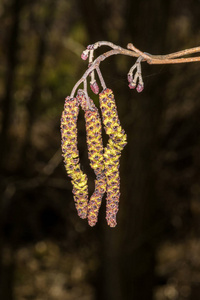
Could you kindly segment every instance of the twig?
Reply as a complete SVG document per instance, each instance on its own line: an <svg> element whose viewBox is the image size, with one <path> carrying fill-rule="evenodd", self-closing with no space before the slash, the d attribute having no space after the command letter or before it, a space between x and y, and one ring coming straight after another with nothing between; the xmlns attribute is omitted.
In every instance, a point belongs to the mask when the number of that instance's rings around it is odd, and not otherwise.
<svg viewBox="0 0 200 300"><path fill-rule="evenodd" d="M152 55L148 53L140 51L140 50L136 48L133 44L129 43L127 46L127 48L132 50L140 55L150 64L175 64L180 63L195 62L200 61L200 57L180 58L179 60L177 57L183 56L191 54L200 52L200 47L196 47L188 49L183 50L169 54L165 55ZM174 58L176 59L171 59Z"/></svg>
<svg viewBox="0 0 200 300"><path fill-rule="evenodd" d="M105 89L106 89L106 85L101 72L99 67L97 67L96 70L98 74L99 79L101 83L102 88Z"/></svg>
<svg viewBox="0 0 200 300"><path fill-rule="evenodd" d="M85 78L84 83L84 93L86 100L86 102L88 109L92 110L93 109L91 105L89 97L87 91L87 82Z"/></svg>
<svg viewBox="0 0 200 300"><path fill-rule="evenodd" d="M170 59L157 59L151 58L149 62L148 60L147 63L152 64L172 64L187 63L196 62L200 61L200 57L192 57L190 58Z"/></svg>
<svg viewBox="0 0 200 300"><path fill-rule="evenodd" d="M73 98L76 91L78 87L87 77L90 73L100 65L100 63L110 56L120 54L133 57L137 57L139 56L136 52L134 56L134 52L123 48L119 47L121 49L114 49L107 52L106 52L95 59L94 61L88 68L81 78L75 85L72 90L70 97L71 98Z"/></svg>
<svg viewBox="0 0 200 300"><path fill-rule="evenodd" d="M200 56L194 57L185 58L180 56L183 56L200 52L200 47L197 47L183 50L173 53L165 55L153 55L146 52L143 52L136 48L133 44L129 43L127 46L128 49L123 48L110 42L106 41L100 41L92 45L89 45L86 50L84 50L82 54L82 58L85 59L89 56L89 64L88 68L79 81L75 85L72 90L70 97L73 98L76 91L80 84L86 81L88 75L91 75L93 81L95 68L99 76L99 72L98 69L101 62L107 58L113 55L117 55L119 54L134 57L142 57L141 61L145 61L149 64L170 64L187 63L196 62L200 61ZM112 48L112 50L106 52L99 56L93 61L93 51L102 46L108 46ZM102 74L99 77L103 88L105 84L102 80ZM142 82L141 76L139 77L141 82ZM136 66L136 67L138 71L138 67ZM135 69L135 64L134 67Z"/></svg>

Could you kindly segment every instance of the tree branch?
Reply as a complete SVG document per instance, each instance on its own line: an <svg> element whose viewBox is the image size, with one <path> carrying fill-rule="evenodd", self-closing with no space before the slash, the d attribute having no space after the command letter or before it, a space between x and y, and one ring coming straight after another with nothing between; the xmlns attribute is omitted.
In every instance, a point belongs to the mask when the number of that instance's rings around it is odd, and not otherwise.
<svg viewBox="0 0 200 300"><path fill-rule="evenodd" d="M170 64L187 63L196 62L200 61L200 56L186 58L182 56L194 54L200 52L200 47L196 47L179 51L177 52L165 55L153 55L146 52L143 52L138 49L131 43L128 44L126 49L107 41L100 41L88 46L86 50L84 50L81 56L82 59L85 60L89 57L89 61L88 68L79 81L74 86L71 93L70 98L74 97L76 91L80 84L84 83L84 88L86 91L87 77L91 75L91 88L95 93L95 89L93 86L94 82L96 84L94 76L94 70L96 70L100 80L103 89L107 88L101 74L99 67L101 62L110 56L119 54L138 58L137 60L130 70L128 74L129 88L133 89L136 87L137 91L140 92L143 90L144 86L141 73L141 62L145 61L149 64ZM113 49L104 53L99 56L93 61L94 55L94 50L102 46L107 46ZM133 78L133 71L136 70L135 76Z"/></svg>

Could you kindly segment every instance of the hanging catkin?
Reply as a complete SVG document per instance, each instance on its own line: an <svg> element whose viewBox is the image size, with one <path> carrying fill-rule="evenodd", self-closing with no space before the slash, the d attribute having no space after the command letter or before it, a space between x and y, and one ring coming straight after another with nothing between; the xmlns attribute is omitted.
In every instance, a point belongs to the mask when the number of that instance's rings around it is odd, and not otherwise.
<svg viewBox="0 0 200 300"><path fill-rule="evenodd" d="M62 154L64 158L65 167L68 175L72 180L73 189L73 193L75 204L79 217L85 219L87 216L88 192L87 180L87 176L82 172L79 161L79 153L77 147L77 121L79 110L78 100L74 96L74 98L67 97L65 100L64 110L62 114L61 123L62 150Z"/></svg>
<svg viewBox="0 0 200 300"><path fill-rule="evenodd" d="M123 149L127 142L126 139L126 135L120 124L113 92L109 89L105 89L104 91L99 94L100 108L101 108L104 127L106 132L110 136L106 147L104 150L104 156L105 172L107 184L107 188L106 190L107 194L106 203L106 216L107 222L110 227L114 227L117 225L116 218L117 213L119 208L120 188L119 160Z"/></svg>
<svg viewBox="0 0 200 300"><path fill-rule="evenodd" d="M84 116L86 125L86 135L88 151L88 157L90 161L90 165L94 172L96 176L95 184L95 188L94 192L90 198L88 205L88 222L90 226L94 226L98 219L98 214L100 206L101 206L102 198L106 190L106 181L104 171L104 158L103 151L102 130L101 121L99 113L92 100L93 99L88 99L90 100L91 110L87 105L86 100L83 93L79 90L77 98L80 104L85 112Z"/></svg>

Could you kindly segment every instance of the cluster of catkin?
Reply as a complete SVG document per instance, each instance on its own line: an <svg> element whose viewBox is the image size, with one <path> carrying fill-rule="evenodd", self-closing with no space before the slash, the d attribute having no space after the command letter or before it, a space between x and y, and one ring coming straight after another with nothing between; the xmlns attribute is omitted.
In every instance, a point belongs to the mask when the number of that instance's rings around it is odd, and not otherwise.
<svg viewBox="0 0 200 300"><path fill-rule="evenodd" d="M106 218L107 222L110 227L116 227L116 216L119 208L120 188L119 161L121 152L126 144L126 135L120 124L118 116L116 104L112 90L105 88L99 95L99 100L103 124L106 133L109 137L106 147L103 147L101 118L97 108L91 99L86 96L83 90L79 90L76 97L72 98L67 97L65 100L64 110L62 114L61 123L62 151L66 170L72 181L75 205L79 216L84 219L87 218L90 226L94 226L98 219L98 215L104 193L106 192ZM93 168L96 178L94 192L88 200L88 193L87 176L81 169L79 158L79 153L77 147L77 120L80 106L84 112L86 128L86 133L88 152L88 156L92 170ZM88 99L90 104L88 106Z"/></svg>

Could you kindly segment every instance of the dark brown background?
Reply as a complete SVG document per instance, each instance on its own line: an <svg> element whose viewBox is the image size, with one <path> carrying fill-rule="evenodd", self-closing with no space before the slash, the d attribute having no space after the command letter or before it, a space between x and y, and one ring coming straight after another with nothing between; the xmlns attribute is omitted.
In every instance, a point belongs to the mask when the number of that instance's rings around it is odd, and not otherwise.
<svg viewBox="0 0 200 300"><path fill-rule="evenodd" d="M108 87L114 90L122 125L128 136L128 144L123 151L121 161L121 199L117 226L114 230L106 226L104 202L101 209L98 223L95 228L90 228L85 221L78 218L73 203L70 180L66 175L62 161L60 147L60 117L65 99L88 65L80 59L81 52L86 46L99 40L109 40L124 47L131 41L138 48L152 54L164 54L200 45L200 0L187 1L107 0L100 1L64 0L33 1L23 0L2 0L0 4L0 121L0 196L1 231L0 236L0 300L46 299L115 300L195 300L200 298L200 155L200 63L167 66L142 66L145 89L141 95L129 89L126 78L127 73L135 59L119 56L110 58L102 64L101 69ZM88 166L83 115L79 117L79 148L83 166L93 181L94 175Z"/></svg>

